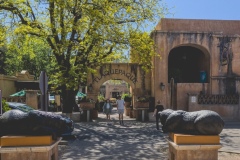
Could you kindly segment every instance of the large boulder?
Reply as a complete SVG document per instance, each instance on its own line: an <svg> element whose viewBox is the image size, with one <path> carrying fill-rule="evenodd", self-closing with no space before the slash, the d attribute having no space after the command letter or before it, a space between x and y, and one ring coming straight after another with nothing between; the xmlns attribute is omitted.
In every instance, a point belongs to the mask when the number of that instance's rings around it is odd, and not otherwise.
<svg viewBox="0 0 240 160"><path fill-rule="evenodd" d="M207 110L196 111L192 112L188 112L181 110L176 110L176 111L169 109L167 109L163 111L158 113L160 118L160 121L162 125L162 128L163 132L170 132L186 134L199 135L216 135L220 134L223 129L224 125L224 122L219 114L213 111Z"/></svg>
<svg viewBox="0 0 240 160"><path fill-rule="evenodd" d="M73 131L74 127L74 124L72 120L66 117L61 116L51 112L49 112L34 110L27 113L18 110L14 110L16 109L5 112L0 118L0 136L9 135L51 135L55 138L64 134L69 134Z"/></svg>

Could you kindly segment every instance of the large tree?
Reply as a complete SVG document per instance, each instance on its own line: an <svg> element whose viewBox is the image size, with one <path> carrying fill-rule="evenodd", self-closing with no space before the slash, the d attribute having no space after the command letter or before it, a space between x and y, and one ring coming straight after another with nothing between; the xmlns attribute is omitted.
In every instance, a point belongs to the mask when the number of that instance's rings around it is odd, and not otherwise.
<svg viewBox="0 0 240 160"><path fill-rule="evenodd" d="M6 62L6 33L5 26L4 28L1 24L0 26L0 74L6 74L6 70L5 69L6 65L5 60Z"/></svg>
<svg viewBox="0 0 240 160"><path fill-rule="evenodd" d="M75 96L79 85L86 85L87 74L94 71L95 68L99 66L104 62L111 59L110 57L130 47L134 48L134 55L138 51L142 51L139 62L143 65L145 70L150 69L151 65L150 59L154 54L152 42L148 36L142 30L145 22L158 21L161 15L165 10L160 0L6 0L0 0L0 8L2 19L5 20L5 24L10 24L9 26L13 34L24 36L26 41L31 41L27 36L34 36L48 43L51 50L49 57L54 57L53 62L57 64L53 74L49 75L52 83L62 91L63 101L63 112L68 113L72 113L72 108L75 104Z"/></svg>

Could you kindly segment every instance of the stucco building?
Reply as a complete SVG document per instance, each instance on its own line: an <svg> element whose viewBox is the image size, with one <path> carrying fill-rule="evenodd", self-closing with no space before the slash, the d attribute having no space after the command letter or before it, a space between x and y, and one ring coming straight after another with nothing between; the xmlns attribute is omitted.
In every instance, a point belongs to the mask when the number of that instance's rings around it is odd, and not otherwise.
<svg viewBox="0 0 240 160"><path fill-rule="evenodd" d="M138 96L150 96L149 108L152 110L157 100L161 100L165 108L170 108L176 110L180 110L191 111L207 109L216 111L226 120L240 120L240 114L239 100L240 82L240 21L220 20L205 20L183 19L161 19L156 28L151 34L156 46L156 51L162 58L157 57L153 58L153 62L154 67L150 73L145 73L138 64L133 64L129 63L124 64L120 63L106 64L100 67L95 75L88 75L88 85L94 88L88 95L94 98L98 94L100 86L106 81L110 79L120 79L125 81L131 86L130 91L133 96L133 107Z"/></svg>
<svg viewBox="0 0 240 160"><path fill-rule="evenodd" d="M239 98L238 94L240 90L239 82L240 74L240 21L218 20L205 20L183 19L161 19L157 26L155 31L150 34L153 39L157 48L157 53L161 55L161 59L157 58L153 59L154 67L152 71L151 91L153 96L157 99L161 99L163 103L167 108L180 109L190 111L204 109L209 109L217 111L226 119L239 119ZM161 83L165 85L165 90L163 91L158 87Z"/></svg>

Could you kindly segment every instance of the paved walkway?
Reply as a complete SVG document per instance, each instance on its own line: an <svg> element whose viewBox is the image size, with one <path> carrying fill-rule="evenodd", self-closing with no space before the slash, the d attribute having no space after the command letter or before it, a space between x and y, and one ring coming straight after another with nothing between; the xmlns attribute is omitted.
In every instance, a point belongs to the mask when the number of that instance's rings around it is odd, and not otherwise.
<svg viewBox="0 0 240 160"><path fill-rule="evenodd" d="M64 160L96 160L94 159L103 160L110 160L114 159L119 160L153 160L158 159L163 160L167 159L168 153L168 145L166 140L167 134L165 134L160 131L156 130L155 126L155 122L139 122L132 118L125 116L124 119L124 126L119 125L118 120L118 116L115 109L114 112L111 116L112 120L110 121L106 120L104 115L100 113L98 119L93 122L80 122L75 124L75 129L73 133L75 135L75 139L70 139L66 141L68 143L65 145L59 145L59 159ZM240 122L236 123L226 123L225 127L223 131L220 135L223 146L219 151L219 160L231 159L232 160L240 160Z"/></svg>

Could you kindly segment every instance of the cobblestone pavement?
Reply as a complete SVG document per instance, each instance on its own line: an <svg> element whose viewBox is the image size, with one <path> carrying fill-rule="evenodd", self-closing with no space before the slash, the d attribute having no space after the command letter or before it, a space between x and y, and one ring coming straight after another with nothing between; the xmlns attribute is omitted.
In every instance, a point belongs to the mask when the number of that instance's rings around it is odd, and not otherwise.
<svg viewBox="0 0 240 160"><path fill-rule="evenodd" d="M166 139L168 134L165 134L160 131L156 130L155 126L155 122L142 122L136 121L127 117L124 117L124 126L119 125L117 118L118 118L115 109L111 116L112 120L109 121L105 119L105 115L100 113L98 119L93 122L80 122L75 124L75 129L72 135L75 135L75 139L71 139L67 140L67 145L59 145L59 159L62 160L97 160L110 160L114 159L119 160L156 160L154 159L166 160L168 156L168 145ZM240 160L240 154L235 153L240 150L240 131L240 123L227 125L226 126L221 134L221 143L223 144L223 148L219 152L219 160ZM235 140L238 139L239 141Z"/></svg>

